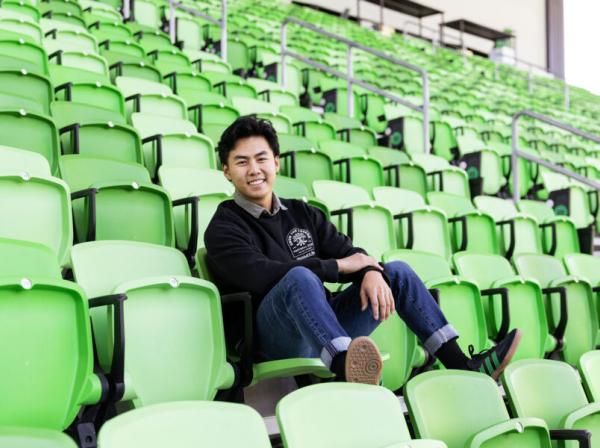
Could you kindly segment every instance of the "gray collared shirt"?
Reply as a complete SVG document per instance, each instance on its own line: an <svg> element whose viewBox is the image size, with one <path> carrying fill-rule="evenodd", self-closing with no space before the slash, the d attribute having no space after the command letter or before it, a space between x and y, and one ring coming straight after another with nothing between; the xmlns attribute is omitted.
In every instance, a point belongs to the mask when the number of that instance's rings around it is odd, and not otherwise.
<svg viewBox="0 0 600 448"><path fill-rule="evenodd" d="M240 207L257 219L264 213L268 214L269 216L273 216L277 214L280 210L287 210L287 207L281 203L280 199L277 197L275 193L272 193L272 212L253 202L248 200L236 191L233 196L234 202Z"/></svg>

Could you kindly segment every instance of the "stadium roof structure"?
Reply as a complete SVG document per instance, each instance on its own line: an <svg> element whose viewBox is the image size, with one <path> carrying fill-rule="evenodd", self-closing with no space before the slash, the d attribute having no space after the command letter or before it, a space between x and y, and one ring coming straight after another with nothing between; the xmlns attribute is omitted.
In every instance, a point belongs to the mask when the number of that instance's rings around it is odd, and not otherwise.
<svg viewBox="0 0 600 448"><path fill-rule="evenodd" d="M464 33L470 34L475 36L494 41L505 39L509 39L515 37L514 35L506 32L496 30L480 24L464 19L458 19L440 24L440 26L454 29Z"/></svg>
<svg viewBox="0 0 600 448"><path fill-rule="evenodd" d="M379 5L383 4L383 7L408 15L421 19L422 18L438 14L443 14L443 11L409 0L383 0L383 2L379 0L366 0L367 2Z"/></svg>

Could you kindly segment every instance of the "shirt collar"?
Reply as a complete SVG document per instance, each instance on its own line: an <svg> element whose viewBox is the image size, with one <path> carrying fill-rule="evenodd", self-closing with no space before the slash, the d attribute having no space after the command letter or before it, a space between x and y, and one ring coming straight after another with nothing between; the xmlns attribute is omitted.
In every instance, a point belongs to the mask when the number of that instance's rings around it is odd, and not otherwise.
<svg viewBox="0 0 600 448"><path fill-rule="evenodd" d="M272 212L257 204L247 199L240 194L236 191L233 196L234 202L240 207L257 219L261 217L265 213L270 216L274 216L281 210L287 210L287 207L282 203L275 193L272 193Z"/></svg>

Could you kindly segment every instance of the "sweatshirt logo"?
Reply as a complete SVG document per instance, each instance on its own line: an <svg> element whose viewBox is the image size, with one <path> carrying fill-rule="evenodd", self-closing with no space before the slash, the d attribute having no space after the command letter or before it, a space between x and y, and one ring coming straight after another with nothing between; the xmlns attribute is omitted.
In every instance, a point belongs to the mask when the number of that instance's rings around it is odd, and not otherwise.
<svg viewBox="0 0 600 448"><path fill-rule="evenodd" d="M294 228L287 234L286 241L294 259L299 260L311 257L316 254L313 240L310 232L304 229Z"/></svg>

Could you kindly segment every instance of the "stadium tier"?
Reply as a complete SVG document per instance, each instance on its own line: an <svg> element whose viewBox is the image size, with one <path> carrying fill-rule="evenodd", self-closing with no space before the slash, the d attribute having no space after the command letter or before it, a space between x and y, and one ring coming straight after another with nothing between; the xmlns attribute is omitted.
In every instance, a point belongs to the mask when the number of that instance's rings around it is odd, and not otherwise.
<svg viewBox="0 0 600 448"><path fill-rule="evenodd" d="M536 76L533 92L523 71L402 34L387 36L341 17L279 0L235 0L226 5L226 44L218 18L224 10L218 0L134 0L123 6L120 0L2 0L0 4L0 448L182 447L396 448L539 447L600 445L600 259L594 255L594 237L600 230L598 190L589 184L600 181L600 143L526 115L518 121L518 142L511 141L513 116L524 109L560 121L589 134L600 135L600 98L572 85L569 108L564 109L563 81ZM516 327L523 330L522 342L498 384L482 373L445 369L395 313L371 334L384 356L380 386L340 383L319 358L262 359L256 351L255 310L249 293L220 294L208 265L204 234L218 206L233 197L234 186L224 178L216 148L224 129L247 114L270 121L278 134L281 168L273 190L279 197L300 200L319 209L336 228L380 262L402 261L413 267L459 335L459 347L474 354L492 348ZM275 434L267 432L261 415L244 402L244 389L277 378L296 378L299 389L277 399ZM347 40L389 55L427 72L427 88L419 72L360 48L353 48L352 76L363 84L348 91L348 65ZM533 158L511 158L513 143ZM583 177L584 183L555 170L555 165ZM282 25L288 17L284 42L287 53L282 60ZM339 37L324 36L299 20ZM347 285L325 284L333 292Z"/></svg>

